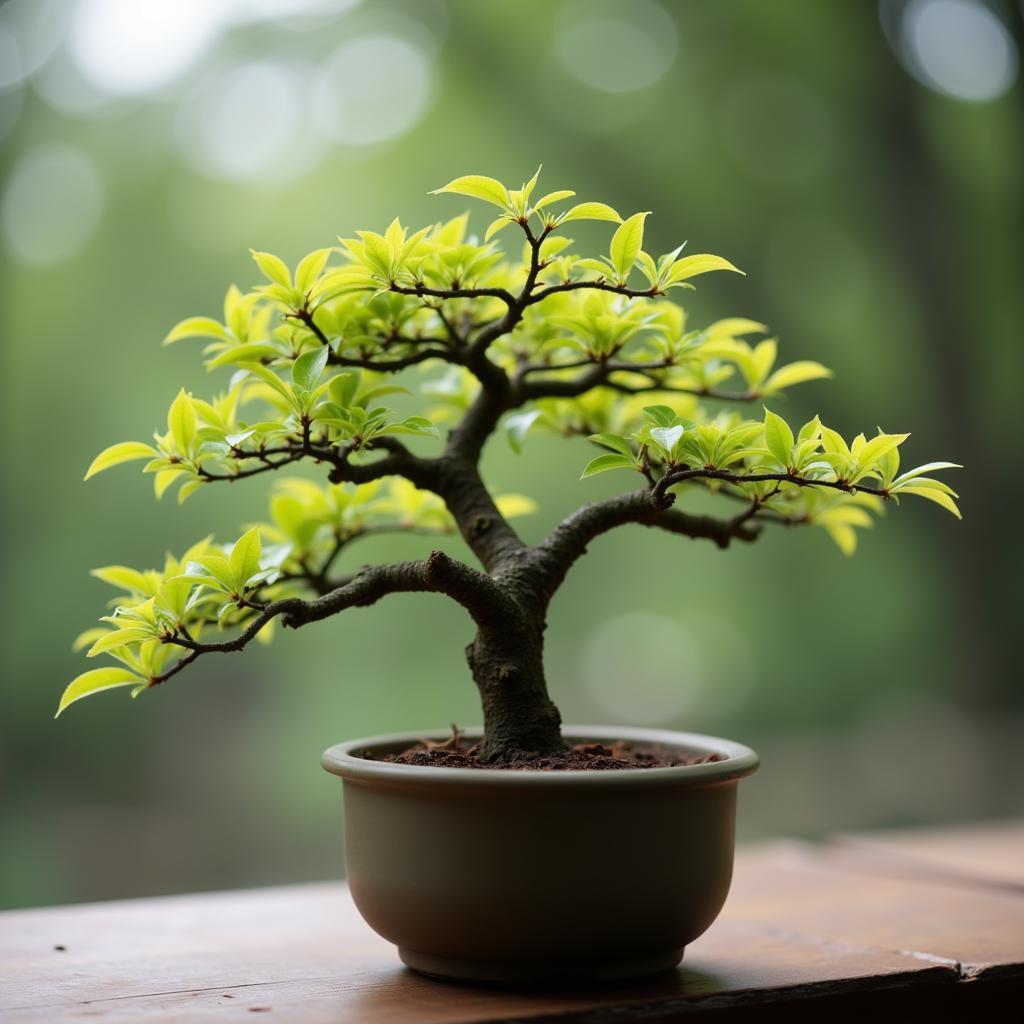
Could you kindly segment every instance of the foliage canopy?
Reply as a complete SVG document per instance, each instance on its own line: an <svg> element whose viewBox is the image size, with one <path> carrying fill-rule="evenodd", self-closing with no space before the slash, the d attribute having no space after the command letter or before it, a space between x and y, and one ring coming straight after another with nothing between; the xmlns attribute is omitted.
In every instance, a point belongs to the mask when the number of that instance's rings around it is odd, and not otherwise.
<svg viewBox="0 0 1024 1024"><path fill-rule="evenodd" d="M252 252L263 281L247 292L230 286L221 317L189 317L170 329L165 344L200 338L206 367L228 375L222 390L207 399L180 390L152 442L117 443L96 456L85 478L127 462L141 462L158 498L174 488L180 503L209 485L272 472L307 459L326 467L326 482L279 478L271 492L268 516L226 547L206 538L156 571L107 566L94 574L118 590L112 613L76 641L92 657L105 654L118 664L86 672L67 686L58 708L111 687L131 686L133 695L162 682L203 653L241 649L252 638L267 639L277 616L293 627L402 589L442 591L466 606L486 640L499 613L505 630L528 629L591 538L630 521L727 544L756 537L762 524L821 526L847 555L886 503L919 496L959 516L954 490L932 474L955 465L936 461L901 472L900 451L909 434L882 431L845 438L818 418L794 426L766 406L790 387L832 375L821 363L805 360L778 365L777 341L762 323L734 316L696 327L674 298L710 271L742 272L721 256L673 251L657 257L644 249L646 211L623 218L611 206L559 190L536 196L539 172L517 190L482 175L461 176L437 191L482 201L493 217L481 238L471 233L468 214L410 232L396 219L382 232L362 231L303 257L293 269L273 253ZM583 506L538 545L524 545L508 521L534 508L523 495L490 496L478 473L483 444L498 430L517 452L535 435L587 437L597 452L581 469L583 479L615 469L641 490ZM460 532L481 563L482 572L435 551L427 560L333 575L342 552L360 536L398 530L438 535ZM584 220L613 224L606 254L579 254L567 230ZM714 492L735 513L718 519L681 512L688 491ZM414 393L423 401L417 416L395 411L394 396ZM488 721L487 673L470 657Z"/></svg>

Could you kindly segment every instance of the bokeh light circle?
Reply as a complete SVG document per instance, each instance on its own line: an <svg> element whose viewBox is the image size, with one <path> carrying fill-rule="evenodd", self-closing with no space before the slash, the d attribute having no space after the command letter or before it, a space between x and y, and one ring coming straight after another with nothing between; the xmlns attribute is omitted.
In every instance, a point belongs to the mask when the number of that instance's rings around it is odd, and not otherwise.
<svg viewBox="0 0 1024 1024"><path fill-rule="evenodd" d="M365 145L383 142L404 134L420 120L428 108L432 97L432 73L430 63L421 51L409 41L391 33L370 33L347 40L324 64L317 77L313 101L316 123L325 136L334 142Z"/></svg>
<svg viewBox="0 0 1024 1024"><path fill-rule="evenodd" d="M99 223L103 199L102 183L94 163L83 151L65 144L50 144L28 151L14 165L0 201L0 213L4 242L15 258L29 265L42 266L59 263L74 255L89 239Z"/></svg>
<svg viewBox="0 0 1024 1024"><path fill-rule="evenodd" d="M672 65L678 51L678 34L674 21L662 7L650 0L631 0L628 4L607 0L572 0L562 6L554 31L554 53L568 73L589 87L611 93L628 93L648 88L664 75Z"/></svg>

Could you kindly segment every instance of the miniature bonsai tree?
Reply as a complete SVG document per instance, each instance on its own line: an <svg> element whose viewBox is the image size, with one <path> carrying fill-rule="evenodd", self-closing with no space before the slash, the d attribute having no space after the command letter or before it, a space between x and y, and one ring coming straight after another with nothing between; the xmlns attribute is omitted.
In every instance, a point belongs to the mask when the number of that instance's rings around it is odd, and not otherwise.
<svg viewBox="0 0 1024 1024"><path fill-rule="evenodd" d="M269 636L276 620L295 629L399 592L441 593L462 605L476 626L466 654L484 709L480 757L488 762L561 749L560 716L547 691L542 654L547 605L594 538L635 523L719 546L755 540L765 524L822 526L846 554L883 506L912 494L959 514L951 488L930 474L954 465L939 461L900 473L901 432L847 440L816 417L796 428L763 406L789 387L831 374L818 362L798 361L776 368L776 342L757 321L730 317L695 330L669 295L710 271L741 272L721 256L673 251L656 259L643 249L646 212L623 218L603 202L569 203L575 193L561 189L534 199L537 175L516 191L489 177L470 175L436 190L480 200L497 214L480 240L469 232L468 214L410 233L395 219L382 235L367 230L303 257L293 272L277 255L252 253L265 282L244 294L232 285L226 296L223 319L187 318L171 330L165 342L203 337L206 367L231 371L226 390L207 401L180 390L154 443L117 443L96 457L85 477L133 460L144 460L158 497L176 486L179 502L207 487L281 471L306 460L322 469L325 480L280 478L272 490L268 518L225 548L207 538L150 572L112 565L93 573L119 591L111 614L77 640L90 656L111 655L119 664L84 672L65 689L57 714L74 701L113 687L131 686L133 696L167 681L205 654L234 652ZM589 438L599 453L582 469L583 480L614 469L638 486L610 499L584 503L538 544L525 544L509 520L533 507L524 496L493 496L480 474L481 454L491 437L502 431L517 452L529 434ZM359 538L388 531L462 535L478 567L435 548L423 560L340 569L349 548ZM615 223L607 256L578 256L566 230L584 220ZM426 404L425 415L400 415L395 375L415 367L401 378ZM686 510L689 496L700 489L717 496L724 511L715 517ZM493 238L521 238L521 251L503 252Z"/></svg>

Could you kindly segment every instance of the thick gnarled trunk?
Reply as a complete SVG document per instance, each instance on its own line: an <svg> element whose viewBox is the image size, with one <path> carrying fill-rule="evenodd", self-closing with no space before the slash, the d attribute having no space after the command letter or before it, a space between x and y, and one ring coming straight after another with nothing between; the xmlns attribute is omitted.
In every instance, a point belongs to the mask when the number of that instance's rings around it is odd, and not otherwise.
<svg viewBox="0 0 1024 1024"><path fill-rule="evenodd" d="M509 759L516 755L552 753L564 747L560 732L561 717L557 708L548 696L543 667L542 628L529 624L509 624L509 628L498 631L481 629L466 649L466 657L480 693L484 719L484 737L480 752L481 760L492 762Z"/></svg>

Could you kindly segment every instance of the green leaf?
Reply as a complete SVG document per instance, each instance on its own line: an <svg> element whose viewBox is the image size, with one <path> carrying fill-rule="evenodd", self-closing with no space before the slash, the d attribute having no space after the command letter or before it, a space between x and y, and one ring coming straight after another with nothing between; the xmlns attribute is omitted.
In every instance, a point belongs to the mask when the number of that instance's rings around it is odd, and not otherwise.
<svg viewBox="0 0 1024 1024"><path fill-rule="evenodd" d="M962 515L953 497L944 490L931 486L941 482L919 477L908 485L901 486L898 491L894 489L893 493L916 495L938 504L958 518L962 520Z"/></svg>
<svg viewBox="0 0 1024 1024"><path fill-rule="evenodd" d="M650 212L642 212L632 216L622 223L613 236L610 246L610 259L620 282L625 282L642 248L645 218Z"/></svg>
<svg viewBox="0 0 1024 1024"><path fill-rule="evenodd" d="M172 404L168 416L168 426L178 452L185 455L191 452L197 429L197 416L190 396L182 388Z"/></svg>
<svg viewBox="0 0 1024 1024"><path fill-rule="evenodd" d="M266 278L272 282L280 285L290 291L292 287L291 275L284 261L271 253L251 250L250 251L260 270Z"/></svg>
<svg viewBox="0 0 1024 1024"><path fill-rule="evenodd" d="M87 653L87 657L93 657L133 643L137 643L154 638L156 634L152 628L127 627L106 632L102 637L97 638Z"/></svg>
<svg viewBox="0 0 1024 1024"><path fill-rule="evenodd" d="M771 454L785 469L791 465L794 437L791 429L785 420L769 410L765 409L765 433L766 445Z"/></svg>
<svg viewBox="0 0 1024 1024"><path fill-rule="evenodd" d="M78 700L104 690L127 685L135 685L145 682L141 677L125 669L117 667L107 667L88 671L75 678L63 692L55 717L59 716L68 706Z"/></svg>
<svg viewBox="0 0 1024 1024"><path fill-rule="evenodd" d="M298 264L295 275L295 286L298 291L305 293L311 289L321 274L332 251L330 248L322 248L314 251L305 256Z"/></svg>
<svg viewBox="0 0 1024 1024"><path fill-rule="evenodd" d="M320 345L314 350L308 351L299 356L293 363L291 371L292 382L295 389L307 392L312 391L316 386L326 366L329 353L327 346Z"/></svg>
<svg viewBox="0 0 1024 1024"><path fill-rule="evenodd" d="M600 202L587 202L574 206L557 218L559 224L574 220L585 220L608 221L621 224L622 219L618 212L608 205Z"/></svg>
<svg viewBox="0 0 1024 1024"><path fill-rule="evenodd" d="M742 274L744 273L727 260L719 256L710 254L694 254L675 261L669 270L664 280L667 285L676 284L705 273L718 270L726 270Z"/></svg>
<svg viewBox="0 0 1024 1024"><path fill-rule="evenodd" d="M142 459L150 459L159 455L156 449L146 444L139 442L123 442L111 446L102 451L91 463L84 477L85 481L100 472L126 462Z"/></svg>
<svg viewBox="0 0 1024 1024"><path fill-rule="evenodd" d="M220 322L208 317L190 317L181 321L172 328L163 341L163 345L168 345L182 339L204 337L231 341L231 336Z"/></svg>
<svg viewBox="0 0 1024 1024"><path fill-rule="evenodd" d="M589 462L581 475L581 480L606 471L621 468L633 469L635 465L634 459L618 454L610 453L597 457Z"/></svg>
<svg viewBox="0 0 1024 1024"><path fill-rule="evenodd" d="M431 192L431 194L453 193L479 199L504 209L509 209L511 205L510 198L507 188L500 182L493 178L480 175L467 175L455 179L446 185Z"/></svg>
<svg viewBox="0 0 1024 1024"><path fill-rule="evenodd" d="M259 527L253 527L242 536L234 545L229 561L231 571L239 587L242 588L249 579L260 570L261 544Z"/></svg>
<svg viewBox="0 0 1024 1024"><path fill-rule="evenodd" d="M516 454L520 454L522 450L522 443L528 433L542 413L540 409L534 409L512 415L505 420L506 437L511 448Z"/></svg>
<svg viewBox="0 0 1024 1024"><path fill-rule="evenodd" d="M897 485L904 483L933 471L946 469L963 468L962 465L949 462L943 462L931 462L907 471L900 475L893 483Z"/></svg>
<svg viewBox="0 0 1024 1024"><path fill-rule="evenodd" d="M128 567L115 565L93 569L90 574L104 582L130 593L149 594L151 590L149 582L144 574Z"/></svg>
<svg viewBox="0 0 1024 1024"><path fill-rule="evenodd" d="M255 361L280 355L279 350L269 343L247 343L228 348L206 364L209 371L225 365L242 362Z"/></svg>
<svg viewBox="0 0 1024 1024"><path fill-rule="evenodd" d="M765 382L763 390L773 392L802 383L813 380L833 377L832 371L819 363L807 360L802 360L791 363L781 367L769 376Z"/></svg>
<svg viewBox="0 0 1024 1024"><path fill-rule="evenodd" d="M534 203L532 208L534 212L539 211L554 203L559 202L565 199L574 197L576 193L571 190L557 190L543 196ZM560 221L565 218L559 218Z"/></svg>
<svg viewBox="0 0 1024 1024"><path fill-rule="evenodd" d="M611 433L599 433L588 436L588 440L594 443L610 449L629 458L632 462L634 458L634 453L628 439L622 436Z"/></svg>
<svg viewBox="0 0 1024 1024"><path fill-rule="evenodd" d="M484 241L487 242L495 235L513 222L512 218L506 215L502 215L491 222L485 232Z"/></svg>
<svg viewBox="0 0 1024 1024"><path fill-rule="evenodd" d="M660 427L666 427L674 425L678 418L677 413L671 407L663 405L657 405L644 407L643 411L650 420Z"/></svg>

